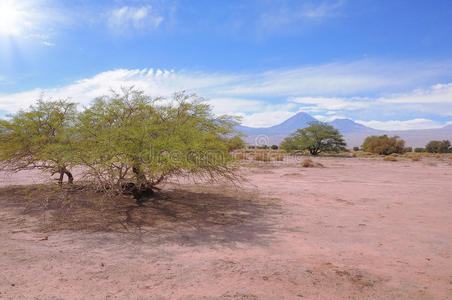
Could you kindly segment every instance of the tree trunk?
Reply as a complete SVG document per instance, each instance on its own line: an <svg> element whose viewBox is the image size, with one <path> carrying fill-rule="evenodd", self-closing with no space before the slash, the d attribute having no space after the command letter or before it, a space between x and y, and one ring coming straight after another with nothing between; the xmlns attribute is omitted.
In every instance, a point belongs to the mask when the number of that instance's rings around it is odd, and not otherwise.
<svg viewBox="0 0 452 300"><path fill-rule="evenodd" d="M68 178L68 182L69 184L73 184L74 179L72 173L70 171L66 170L65 169L64 174L66 174Z"/></svg>
<svg viewBox="0 0 452 300"><path fill-rule="evenodd" d="M133 172L136 176L137 181L137 185L140 186L146 184L147 180L146 176L144 174L139 166L133 166L132 170Z"/></svg>
<svg viewBox="0 0 452 300"><path fill-rule="evenodd" d="M132 172L136 175L137 183L135 187L132 191L133 197L135 198L138 205L142 205L143 201L148 200L146 199L154 193L154 192L152 188L149 185L146 177L139 166L136 165L132 167Z"/></svg>
<svg viewBox="0 0 452 300"><path fill-rule="evenodd" d="M58 180L58 184L61 186L63 184L64 172L65 171L60 171L59 173L60 175Z"/></svg>
<svg viewBox="0 0 452 300"><path fill-rule="evenodd" d="M319 151L316 149L311 149L309 150L311 155L315 156L319 154Z"/></svg>

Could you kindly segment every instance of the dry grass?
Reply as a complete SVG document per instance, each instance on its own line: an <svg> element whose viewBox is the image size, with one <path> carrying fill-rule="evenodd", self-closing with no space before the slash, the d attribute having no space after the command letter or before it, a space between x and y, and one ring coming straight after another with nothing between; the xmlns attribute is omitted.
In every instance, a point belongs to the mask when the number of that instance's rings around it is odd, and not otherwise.
<svg viewBox="0 0 452 300"><path fill-rule="evenodd" d="M257 161L267 162L271 161L271 155L269 153L261 152L263 153L258 153L254 155L254 160Z"/></svg>
<svg viewBox="0 0 452 300"><path fill-rule="evenodd" d="M301 166L306 168L315 167L325 167L320 163L313 162L311 159L306 159L302 161Z"/></svg>
<svg viewBox="0 0 452 300"><path fill-rule="evenodd" d="M368 152L363 151L359 150L361 151L357 151L353 153L353 157L365 158L370 157L375 157L375 154Z"/></svg>
<svg viewBox="0 0 452 300"><path fill-rule="evenodd" d="M395 162L399 160L394 156L385 156L383 159L383 161L386 161Z"/></svg>
<svg viewBox="0 0 452 300"><path fill-rule="evenodd" d="M246 160L247 158L246 153L237 153L236 155L235 153L235 158L238 160Z"/></svg>
<svg viewBox="0 0 452 300"><path fill-rule="evenodd" d="M279 153L278 154L274 154L273 156L274 160L279 161L283 161L284 159L284 158L283 154Z"/></svg>
<svg viewBox="0 0 452 300"><path fill-rule="evenodd" d="M415 156L411 156L411 160L414 161L420 161L421 160L421 156L417 155Z"/></svg>

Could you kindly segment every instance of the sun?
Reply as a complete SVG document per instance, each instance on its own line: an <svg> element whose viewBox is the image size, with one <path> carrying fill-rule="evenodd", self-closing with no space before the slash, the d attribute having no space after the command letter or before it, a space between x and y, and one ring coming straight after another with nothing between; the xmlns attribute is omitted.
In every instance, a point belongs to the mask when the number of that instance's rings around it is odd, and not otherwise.
<svg viewBox="0 0 452 300"><path fill-rule="evenodd" d="M13 0L0 0L0 35L9 36L17 36L23 34L23 31L30 25L28 15L26 8L19 4L20 0L19 1Z"/></svg>

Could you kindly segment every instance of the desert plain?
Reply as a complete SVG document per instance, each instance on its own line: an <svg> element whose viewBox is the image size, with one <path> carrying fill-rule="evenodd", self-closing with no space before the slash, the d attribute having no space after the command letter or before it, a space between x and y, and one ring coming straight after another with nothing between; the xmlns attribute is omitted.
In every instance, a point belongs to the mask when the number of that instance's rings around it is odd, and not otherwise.
<svg viewBox="0 0 452 300"><path fill-rule="evenodd" d="M312 160L324 167L302 168L298 159L287 159L281 162L243 162L240 171L243 180L238 184L173 182L162 185L162 190L139 207L132 198L113 201L98 200L99 194L72 189L62 199L47 186L47 176L31 171L0 175L0 299L452 299L452 159L428 157L416 162L403 158L393 162L372 158L319 157Z"/></svg>

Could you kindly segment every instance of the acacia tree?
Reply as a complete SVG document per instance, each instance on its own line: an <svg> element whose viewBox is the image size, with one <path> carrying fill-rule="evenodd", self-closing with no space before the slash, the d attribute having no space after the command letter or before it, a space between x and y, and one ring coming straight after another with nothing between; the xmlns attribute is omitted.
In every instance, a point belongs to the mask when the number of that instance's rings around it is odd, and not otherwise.
<svg viewBox="0 0 452 300"><path fill-rule="evenodd" d="M85 170L85 178L94 182L100 187L107 190L120 191L130 188L138 201L144 194L151 193L158 185L171 176L183 176L206 177L210 179L225 178L234 179L232 157L228 151L228 137L234 134L233 127L237 124L230 117L213 115L208 104L203 103L203 99L193 94L177 93L170 99L148 97L141 91L123 88L121 93L116 93L96 99L93 105L80 114L77 126L79 143L82 150L77 153L77 159Z"/></svg>
<svg viewBox="0 0 452 300"><path fill-rule="evenodd" d="M346 150L346 144L341 134L333 126L320 122L310 122L308 127L303 129L299 129L284 140L281 145L281 148L287 151L308 150L311 155L317 155L322 152L337 152Z"/></svg>
<svg viewBox="0 0 452 300"><path fill-rule="evenodd" d="M74 142L73 127L77 112L75 104L65 100L49 101L38 100L36 105L31 107L27 110L23 110L12 116L7 120L0 120L0 169L15 172L34 168L49 172L53 175L59 174L58 182L62 185L64 175L67 175L69 184L73 182L73 177L70 170L73 165L73 158Z"/></svg>

